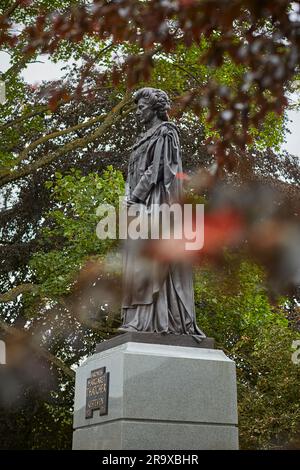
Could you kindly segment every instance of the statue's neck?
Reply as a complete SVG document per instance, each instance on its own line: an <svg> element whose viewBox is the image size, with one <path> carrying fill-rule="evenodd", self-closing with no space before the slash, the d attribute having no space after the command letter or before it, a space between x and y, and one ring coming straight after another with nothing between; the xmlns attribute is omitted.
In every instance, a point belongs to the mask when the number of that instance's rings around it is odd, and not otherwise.
<svg viewBox="0 0 300 470"><path fill-rule="evenodd" d="M149 130L153 128L154 127L155 127L163 122L163 121L156 116L154 116L154 118L145 125L147 131L148 130Z"/></svg>

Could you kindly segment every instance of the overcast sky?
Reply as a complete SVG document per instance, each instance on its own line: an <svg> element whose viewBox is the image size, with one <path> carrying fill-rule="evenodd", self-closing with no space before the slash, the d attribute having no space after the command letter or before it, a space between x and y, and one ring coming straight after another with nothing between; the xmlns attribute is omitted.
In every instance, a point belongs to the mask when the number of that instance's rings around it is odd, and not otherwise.
<svg viewBox="0 0 300 470"><path fill-rule="evenodd" d="M66 64L65 62L53 63L45 55L38 58L40 60L44 63L35 63L31 64L23 71L22 75L27 82L32 84L40 82L43 80L53 80L57 79L63 75L63 71L60 69ZM288 114L289 123L288 127L290 131L286 136L286 142L282 147L290 153L300 157L300 111L289 111ZM9 55L3 52L0 52L0 72L5 72L9 66Z"/></svg>

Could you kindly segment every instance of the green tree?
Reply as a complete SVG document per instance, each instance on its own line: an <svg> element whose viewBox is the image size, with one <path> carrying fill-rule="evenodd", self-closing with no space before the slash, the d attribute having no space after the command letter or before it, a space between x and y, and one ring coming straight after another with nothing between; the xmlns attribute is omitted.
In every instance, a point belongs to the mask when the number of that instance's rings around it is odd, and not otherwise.
<svg viewBox="0 0 300 470"><path fill-rule="evenodd" d="M224 350L226 354L236 362L237 371L240 447L246 449L265 449L286 447L291 440L299 438L300 428L299 390L300 366L292 361L293 341L300 339L300 334L293 323L289 323L283 308L288 299L282 299L279 307L270 304L264 283L265 277L261 268L246 259L241 262L236 256L228 255L227 266L221 271L213 271L208 267L200 269L197 273L195 285L195 299L199 324L208 335L215 338L217 347Z"/></svg>

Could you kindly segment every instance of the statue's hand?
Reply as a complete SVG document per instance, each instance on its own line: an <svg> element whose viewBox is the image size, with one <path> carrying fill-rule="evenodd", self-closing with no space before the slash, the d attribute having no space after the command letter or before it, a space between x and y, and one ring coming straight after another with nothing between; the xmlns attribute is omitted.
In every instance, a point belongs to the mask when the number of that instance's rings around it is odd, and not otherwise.
<svg viewBox="0 0 300 470"><path fill-rule="evenodd" d="M129 207L134 204L137 203L141 202L137 197L133 196L130 198L125 200L125 206L128 207Z"/></svg>

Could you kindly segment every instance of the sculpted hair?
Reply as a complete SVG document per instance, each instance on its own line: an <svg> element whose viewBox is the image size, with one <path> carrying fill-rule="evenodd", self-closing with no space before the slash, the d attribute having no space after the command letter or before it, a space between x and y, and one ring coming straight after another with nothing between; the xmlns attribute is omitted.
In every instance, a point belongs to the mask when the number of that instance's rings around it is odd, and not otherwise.
<svg viewBox="0 0 300 470"><path fill-rule="evenodd" d="M167 112L170 108L170 101L168 95L162 90L154 88L146 87L142 88L135 93L134 98L136 105L141 98L147 100L153 109L156 110L158 118L164 121L168 121L169 117Z"/></svg>

